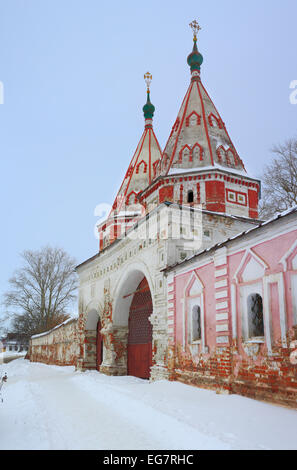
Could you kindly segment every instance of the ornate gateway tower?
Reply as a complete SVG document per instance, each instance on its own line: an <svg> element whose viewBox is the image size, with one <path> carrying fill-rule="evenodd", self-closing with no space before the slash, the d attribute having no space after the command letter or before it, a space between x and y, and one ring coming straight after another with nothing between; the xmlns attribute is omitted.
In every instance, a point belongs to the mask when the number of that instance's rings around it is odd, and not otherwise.
<svg viewBox="0 0 297 470"><path fill-rule="evenodd" d="M197 34L200 28L197 22L193 22L194 46L188 60L191 72L191 81L164 150L162 154L152 124L155 109L150 100L151 74L144 75L147 85L147 101L144 107L145 128L135 153L132 158L107 220L98 227L100 244L98 253L78 266L77 271L80 281L78 326L80 350L77 366L82 370L96 368L105 374L122 375L128 374L153 379L168 377L169 341L173 333L173 313L167 291L167 282L164 272L167 266L176 264L206 248L257 224L260 183L247 175L244 165L231 140L221 117L201 82L200 73L203 58L197 47ZM183 224L180 214L188 213L187 223ZM195 244L189 243L189 232L194 235ZM200 221L193 229L193 218Z"/></svg>
<svg viewBox="0 0 297 470"><path fill-rule="evenodd" d="M193 30L193 49L187 60L191 73L191 81L174 124L163 153L161 161L156 166L155 178L152 184L141 194L141 200L149 208L151 203L159 204L165 201L170 201L182 204L200 203L204 209L215 212L223 213L257 219L258 215L258 205L260 190L260 182L248 176L243 163L234 146L229 135L224 122L202 83L201 78L201 66L203 62L203 57L197 48L197 34L201 28L195 20L190 25Z"/></svg>

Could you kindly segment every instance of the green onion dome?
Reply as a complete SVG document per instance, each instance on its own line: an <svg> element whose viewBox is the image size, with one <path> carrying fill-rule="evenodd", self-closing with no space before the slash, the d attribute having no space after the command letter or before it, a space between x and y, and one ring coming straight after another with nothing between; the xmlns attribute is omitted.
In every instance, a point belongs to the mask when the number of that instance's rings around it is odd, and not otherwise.
<svg viewBox="0 0 297 470"><path fill-rule="evenodd" d="M187 62L191 69L191 72L196 71L200 71L200 66L202 65L203 61L203 57L201 53L199 53L197 46L197 41L194 37L194 43L193 50L187 59Z"/></svg>
<svg viewBox="0 0 297 470"><path fill-rule="evenodd" d="M150 102L150 94L148 89L147 94L147 101L145 105L143 106L143 110L145 119L152 119L154 114L155 109L154 105Z"/></svg>

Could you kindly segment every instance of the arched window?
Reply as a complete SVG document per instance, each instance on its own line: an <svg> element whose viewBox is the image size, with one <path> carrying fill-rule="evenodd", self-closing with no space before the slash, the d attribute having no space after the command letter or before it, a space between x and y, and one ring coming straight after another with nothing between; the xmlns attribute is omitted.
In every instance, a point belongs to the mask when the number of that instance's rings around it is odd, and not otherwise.
<svg viewBox="0 0 297 470"><path fill-rule="evenodd" d="M203 161L203 147L197 143L195 143L192 149L192 159L196 162Z"/></svg>
<svg viewBox="0 0 297 470"><path fill-rule="evenodd" d="M248 296L247 301L248 325L248 334L249 338L258 337L264 337L264 331L263 308L263 303L261 295L253 293Z"/></svg>
<svg viewBox="0 0 297 470"><path fill-rule="evenodd" d="M229 149L226 150L222 145L218 147L217 150L216 150L219 162L225 164L229 166L231 163L228 152L229 152Z"/></svg>
<svg viewBox="0 0 297 470"><path fill-rule="evenodd" d="M136 170L136 174L140 174L139 173L141 170L142 169L143 173L146 173L147 171L147 163L143 160L137 165ZM143 166L143 170L142 167L142 165Z"/></svg>
<svg viewBox="0 0 297 470"><path fill-rule="evenodd" d="M201 311L200 306L196 305L192 307L192 313L191 332L191 342L200 341L201 339Z"/></svg>
<svg viewBox="0 0 297 470"><path fill-rule="evenodd" d="M191 127L196 125L200 125L201 123L201 116L199 115L194 111L186 118L186 127Z"/></svg>
<svg viewBox="0 0 297 470"><path fill-rule="evenodd" d="M186 145L180 150L179 157L179 163L184 163L193 161L192 160L192 155L191 148L187 145Z"/></svg>
<svg viewBox="0 0 297 470"><path fill-rule="evenodd" d="M188 190L187 201L189 203L193 203L194 201L194 194L192 190L190 190L189 192Z"/></svg>
<svg viewBox="0 0 297 470"><path fill-rule="evenodd" d="M129 206L131 204L137 204L138 200L137 201L137 196L136 192L132 191L127 195L126 200L126 206Z"/></svg>
<svg viewBox="0 0 297 470"><path fill-rule="evenodd" d="M220 118L216 116L212 113L208 116L209 124L212 127L219 127L217 128L221 129L223 128L223 124Z"/></svg>

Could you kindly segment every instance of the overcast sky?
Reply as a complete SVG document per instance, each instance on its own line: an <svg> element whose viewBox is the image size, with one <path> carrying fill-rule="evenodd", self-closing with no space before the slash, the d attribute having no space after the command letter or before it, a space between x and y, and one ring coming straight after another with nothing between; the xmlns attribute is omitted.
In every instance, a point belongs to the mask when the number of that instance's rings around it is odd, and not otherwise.
<svg viewBox="0 0 297 470"><path fill-rule="evenodd" d="M4 87L4 103L0 105L1 242L0 295L8 286L7 281L20 262L19 253L26 249L37 249L47 244L61 246L80 262L97 253L98 244L93 231L97 219L94 215L95 205L112 202L143 131L142 107L147 97L143 74L148 71L152 72L151 101L155 106L154 129L163 149L190 81L190 74L186 59L192 48L192 33L188 25L195 18L203 26L199 36L198 47L204 57L202 80L225 122L231 138L251 175L259 176L265 163L269 162L271 146L297 135L297 105L290 104L290 83L297 78L297 0L250 0L246 2L231 0L183 1L179 0L121 1L103 2L99 0L0 0L0 80Z"/></svg>

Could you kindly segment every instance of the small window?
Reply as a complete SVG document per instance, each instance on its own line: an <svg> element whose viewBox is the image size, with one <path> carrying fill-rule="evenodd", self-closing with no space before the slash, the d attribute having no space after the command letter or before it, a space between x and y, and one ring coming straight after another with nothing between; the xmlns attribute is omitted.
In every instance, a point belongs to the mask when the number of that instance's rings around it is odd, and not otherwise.
<svg viewBox="0 0 297 470"><path fill-rule="evenodd" d="M185 252L181 252L180 255L180 260L182 260L182 261L186 259L187 255L187 253Z"/></svg>
<svg viewBox="0 0 297 470"><path fill-rule="evenodd" d="M237 194L237 199L238 203L242 205L246 205L246 199L245 195L239 194Z"/></svg>
<svg viewBox="0 0 297 470"><path fill-rule="evenodd" d="M195 342L201 340L201 311L200 306L196 305L195 305L192 310L192 333L191 331L192 342Z"/></svg>
<svg viewBox="0 0 297 470"><path fill-rule="evenodd" d="M234 201L236 200L235 193L230 191L228 193L229 199L230 201Z"/></svg>
<svg viewBox="0 0 297 470"><path fill-rule="evenodd" d="M191 189L188 193L187 200L188 203L193 203L194 199L194 195L192 190Z"/></svg>
<svg viewBox="0 0 297 470"><path fill-rule="evenodd" d="M260 337L264 337L264 331L263 308L263 304L261 294L253 293L248 296L247 300L248 322L248 326L249 338Z"/></svg>

